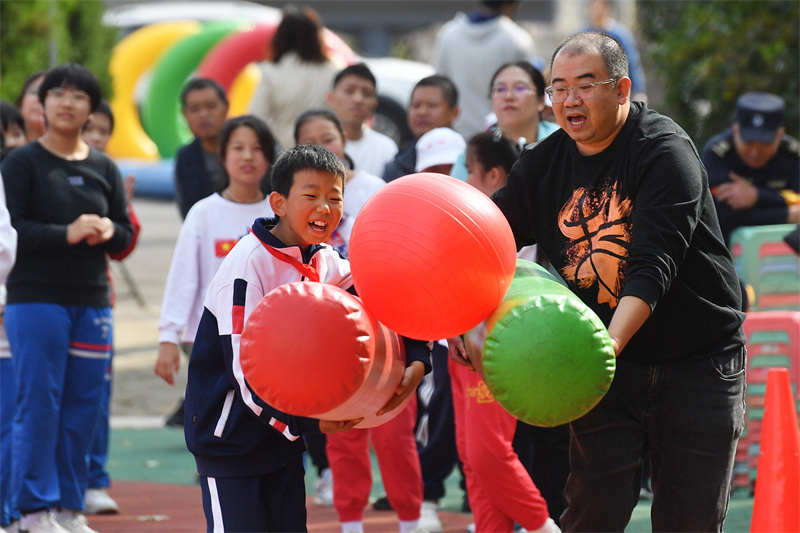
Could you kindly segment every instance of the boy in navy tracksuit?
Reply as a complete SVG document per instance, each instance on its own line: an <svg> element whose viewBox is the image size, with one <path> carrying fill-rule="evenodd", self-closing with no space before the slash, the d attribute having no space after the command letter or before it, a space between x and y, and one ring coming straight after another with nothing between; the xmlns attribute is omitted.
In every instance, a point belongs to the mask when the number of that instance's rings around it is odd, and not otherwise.
<svg viewBox="0 0 800 533"><path fill-rule="evenodd" d="M348 430L362 420L332 422L288 415L267 404L250 389L243 374L239 358L241 332L248 317L261 298L274 288L286 283L305 280L329 283L353 291L349 263L325 243L342 217L345 170L339 158L327 149L317 146L301 145L285 152L273 166L270 203L277 219L257 219L249 235L242 238L228 255L210 285L189 365L186 397L185 434L188 448L195 456L201 483L208 531L306 531L304 471L302 457L305 447L301 435L305 432L329 433ZM428 347L422 341L406 340L408 365L397 395L381 412L390 410L412 393L430 367Z"/></svg>

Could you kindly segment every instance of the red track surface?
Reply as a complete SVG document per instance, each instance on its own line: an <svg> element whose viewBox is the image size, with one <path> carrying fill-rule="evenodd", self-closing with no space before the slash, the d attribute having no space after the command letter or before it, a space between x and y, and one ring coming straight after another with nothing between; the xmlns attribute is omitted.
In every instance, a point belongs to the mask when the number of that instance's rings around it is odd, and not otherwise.
<svg viewBox="0 0 800 533"><path fill-rule="evenodd" d="M101 515L88 517L90 526L102 533L148 533L205 532L205 521L202 509L200 488L195 486L161 484L138 482L114 481L109 493L119 504L121 511L115 515ZM308 503L308 529L310 533L339 533L341 529L334 508L316 505L310 497ZM377 512L368 507L364 519L366 533L398 533L397 515L393 512ZM471 514L440 512L445 532L465 532L468 524L472 522Z"/></svg>

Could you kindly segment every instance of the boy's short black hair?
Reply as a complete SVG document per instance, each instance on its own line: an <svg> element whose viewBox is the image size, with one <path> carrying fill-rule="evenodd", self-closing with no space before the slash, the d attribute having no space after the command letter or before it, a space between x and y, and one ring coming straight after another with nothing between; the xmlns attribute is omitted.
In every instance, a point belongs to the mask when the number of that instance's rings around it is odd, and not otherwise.
<svg viewBox="0 0 800 533"><path fill-rule="evenodd" d="M412 91L412 95L417 88L424 87L436 87L441 90L444 98L447 102L450 108L455 108L458 104L458 91L454 82L448 77L441 75L432 75L422 79L417 83Z"/></svg>
<svg viewBox="0 0 800 533"><path fill-rule="evenodd" d="M94 112L94 114L101 114L105 115L109 118L110 128L110 132L113 132L114 128L114 116L109 103L105 98L102 98L100 103L97 108Z"/></svg>
<svg viewBox="0 0 800 533"><path fill-rule="evenodd" d="M325 147L314 145L305 144L296 146L282 153L272 168L271 184L274 191L287 198L293 184L295 173L307 169L330 173L342 180L343 188L346 177L346 171L343 163L335 154Z"/></svg>
<svg viewBox="0 0 800 533"><path fill-rule="evenodd" d="M24 133L25 129L25 121L19 109L11 103L5 100L0 100L0 121L2 124L2 130L7 131L11 125L16 124L21 128Z"/></svg>
<svg viewBox="0 0 800 533"><path fill-rule="evenodd" d="M39 89L38 94L40 102L44 105L45 99L49 91L54 88L73 88L85 92L89 96L91 104L91 112L94 112L100 104L102 96L99 82L92 72L86 67L77 63L67 63L55 67L47 73Z"/></svg>
<svg viewBox="0 0 800 533"><path fill-rule="evenodd" d="M356 76L366 80L372 84L374 89L376 86L376 79L374 75L364 62L363 62L350 65L338 72L334 79L333 86L335 88L345 76Z"/></svg>
<svg viewBox="0 0 800 533"><path fill-rule="evenodd" d="M228 105L227 97L224 88L217 82L211 79L205 78L194 78L185 84L180 95L182 109L186 107L186 101L188 93L197 90L211 88L215 90L222 101L227 105Z"/></svg>

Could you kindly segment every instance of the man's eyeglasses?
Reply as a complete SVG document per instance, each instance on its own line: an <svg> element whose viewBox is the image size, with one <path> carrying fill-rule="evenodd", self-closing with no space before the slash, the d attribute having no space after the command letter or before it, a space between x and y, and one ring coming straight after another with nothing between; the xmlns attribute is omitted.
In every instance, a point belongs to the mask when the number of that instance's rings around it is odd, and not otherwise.
<svg viewBox="0 0 800 533"><path fill-rule="evenodd" d="M609 79L597 82L583 84L570 87L558 87L548 86L545 90L553 103L562 103L568 99L571 90L575 97L581 100L588 100L594 98L595 86L617 82L618 78L609 78Z"/></svg>
<svg viewBox="0 0 800 533"><path fill-rule="evenodd" d="M494 86L491 90L491 95L494 97L501 97L503 98L510 94L514 95L516 97L523 97L535 91L535 89L526 85L519 84L511 87L507 87L503 85Z"/></svg>

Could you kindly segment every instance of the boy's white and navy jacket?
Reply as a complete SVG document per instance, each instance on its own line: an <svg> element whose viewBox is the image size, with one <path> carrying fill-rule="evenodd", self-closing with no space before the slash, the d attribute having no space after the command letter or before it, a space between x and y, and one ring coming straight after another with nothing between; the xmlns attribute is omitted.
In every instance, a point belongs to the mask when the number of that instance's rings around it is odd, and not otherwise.
<svg viewBox="0 0 800 533"><path fill-rule="evenodd" d="M241 332L249 316L262 297L274 288L287 283L308 280L294 265L275 258L266 247L272 247L304 264L314 266L321 282L330 283L353 293L349 262L328 245L311 246L305 253L297 246L286 246L268 231L276 221L260 218L255 221L251 233L241 239L227 256L210 285L189 364L185 409L185 435L188 448L195 455L199 474L212 477L255 476L272 472L284 466L306 449L301 436L304 432L319 433L319 420L288 415L267 404L251 390L244 377L239 358ZM430 371L430 353L425 342L405 339L407 361L420 360Z"/></svg>

